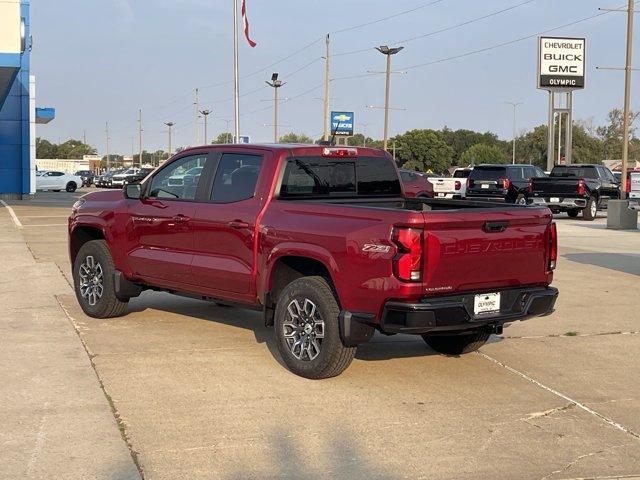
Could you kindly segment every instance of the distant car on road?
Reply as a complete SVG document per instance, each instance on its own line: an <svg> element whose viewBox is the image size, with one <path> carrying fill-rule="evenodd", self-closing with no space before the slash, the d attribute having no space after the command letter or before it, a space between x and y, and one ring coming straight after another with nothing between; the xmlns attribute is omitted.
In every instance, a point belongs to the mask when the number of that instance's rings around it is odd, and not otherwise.
<svg viewBox="0 0 640 480"><path fill-rule="evenodd" d="M94 181L95 177L95 175L93 171L89 170L80 170L76 172L75 173L76 176L80 176L82 179L82 186L84 187L88 187L92 185Z"/></svg>
<svg viewBox="0 0 640 480"><path fill-rule="evenodd" d="M529 190L530 202L537 205L547 205L553 213L565 212L574 219L581 212L585 220L593 221L596 217L598 208L605 208L608 200L620 198L620 184L609 169L601 165L579 164L570 165L555 165L549 177L541 178L533 178Z"/></svg>
<svg viewBox="0 0 640 480"><path fill-rule="evenodd" d="M442 177L430 178L429 180L433 185L434 193L435 197L443 198L464 198L466 191L466 179L469 175L472 169L462 168L458 168L453 173L452 177Z"/></svg>
<svg viewBox="0 0 640 480"><path fill-rule="evenodd" d="M400 177L402 181L404 193L406 197L411 197L434 198L434 189L433 185L426 175L420 172L400 169Z"/></svg>
<svg viewBox="0 0 640 480"><path fill-rule="evenodd" d="M72 175L59 171L41 171L36 177L36 190L47 190L57 192L64 190L68 192L75 192L78 187L82 186L83 182L82 178L80 176Z"/></svg>
<svg viewBox="0 0 640 480"><path fill-rule="evenodd" d="M515 164L505 165L483 165L475 166L467 178L465 198L499 200L511 203L526 205L528 196L529 180L533 177L546 177L545 173L540 168L531 165Z"/></svg>

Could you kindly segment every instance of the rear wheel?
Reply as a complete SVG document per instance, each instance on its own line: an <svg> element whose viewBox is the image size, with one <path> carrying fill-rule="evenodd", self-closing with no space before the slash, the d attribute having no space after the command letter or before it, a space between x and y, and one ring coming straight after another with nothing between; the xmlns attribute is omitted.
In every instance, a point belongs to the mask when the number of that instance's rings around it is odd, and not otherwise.
<svg viewBox="0 0 640 480"><path fill-rule="evenodd" d="M115 291L114 275L115 269L107 244L104 240L94 240L86 243L81 247L74 261L73 270L74 287L77 299L82 309L88 316L96 318L108 318L121 316L125 313L127 302L117 298Z"/></svg>
<svg viewBox="0 0 640 480"><path fill-rule="evenodd" d="M74 182L68 182L65 189L67 192L71 193L75 192L77 188L77 184Z"/></svg>
<svg viewBox="0 0 640 480"><path fill-rule="evenodd" d="M276 306L274 324L278 349L287 367L295 374L310 379L322 379L339 375L349 366L356 353L356 347L347 347L343 344L340 336L338 318L340 310L332 289L323 277L314 276L300 278L287 285L280 294Z"/></svg>
<svg viewBox="0 0 640 480"><path fill-rule="evenodd" d="M580 210L578 209L571 209L573 210L568 210L567 213L569 217L574 218L578 217Z"/></svg>
<svg viewBox="0 0 640 480"><path fill-rule="evenodd" d="M485 344L489 338L491 334L485 331L477 331L469 334L453 335L432 335L426 334L422 337L428 345L434 350L439 353L447 355L459 355L469 353L477 350Z"/></svg>
<svg viewBox="0 0 640 480"><path fill-rule="evenodd" d="M519 194L516 199L514 203L520 205L525 205L527 204L527 200L525 195L521 194Z"/></svg>
<svg viewBox="0 0 640 480"><path fill-rule="evenodd" d="M588 221L592 221L596 218L597 214L597 200L595 196L591 196L588 201L584 209L582 209L583 218Z"/></svg>

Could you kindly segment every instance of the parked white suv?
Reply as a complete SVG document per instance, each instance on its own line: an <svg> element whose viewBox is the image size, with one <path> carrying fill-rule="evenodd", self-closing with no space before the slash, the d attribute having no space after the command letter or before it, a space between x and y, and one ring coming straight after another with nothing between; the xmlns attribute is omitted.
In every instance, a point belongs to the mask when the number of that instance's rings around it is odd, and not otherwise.
<svg viewBox="0 0 640 480"><path fill-rule="evenodd" d="M127 178L140 172L140 168L130 168L122 173L113 176L111 182L112 186L120 186L120 187L124 186L127 181Z"/></svg>
<svg viewBox="0 0 640 480"><path fill-rule="evenodd" d="M36 175L36 190L48 190L57 192L63 190L70 192L75 192L78 187L82 186L83 182L81 177L79 176L69 174L59 171L39 171Z"/></svg>

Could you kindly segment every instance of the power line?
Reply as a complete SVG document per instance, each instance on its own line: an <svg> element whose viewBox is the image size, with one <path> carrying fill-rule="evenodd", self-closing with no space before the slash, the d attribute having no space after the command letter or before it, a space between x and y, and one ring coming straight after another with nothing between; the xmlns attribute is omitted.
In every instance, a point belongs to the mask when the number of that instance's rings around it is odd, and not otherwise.
<svg viewBox="0 0 640 480"><path fill-rule="evenodd" d="M401 44L411 42L420 39L425 38L456 29L465 26L496 16L534 2L538 0L527 0L510 6L460 23L415 36L406 39L390 42L390 44ZM334 54L334 56L343 56L366 52L373 50L370 48L365 48Z"/></svg>
<svg viewBox="0 0 640 480"><path fill-rule="evenodd" d="M337 34L346 32L372 25L379 23L420 10L440 3L445 0L435 0L418 6L408 10L403 11L393 14L371 21L337 30L329 33L333 34Z"/></svg>

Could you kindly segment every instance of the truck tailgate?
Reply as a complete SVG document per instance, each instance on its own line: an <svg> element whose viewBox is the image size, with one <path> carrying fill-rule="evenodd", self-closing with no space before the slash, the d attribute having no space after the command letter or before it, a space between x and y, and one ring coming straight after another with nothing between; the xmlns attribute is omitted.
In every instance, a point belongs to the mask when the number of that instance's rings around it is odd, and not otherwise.
<svg viewBox="0 0 640 480"><path fill-rule="evenodd" d="M434 193L458 193L460 192L455 190L455 183L456 181L460 182L460 179L448 178L430 178L429 180L433 185Z"/></svg>
<svg viewBox="0 0 640 480"><path fill-rule="evenodd" d="M423 277L427 295L472 291L483 291L490 292L496 289L550 283L548 263L551 214L547 208L514 206L479 210L439 211L424 212L425 228L424 240L425 250Z"/></svg>
<svg viewBox="0 0 640 480"><path fill-rule="evenodd" d="M572 178L548 177L543 178L532 178L532 193L535 195L550 196L548 195L563 196L574 196L578 194L578 179L574 177Z"/></svg>

